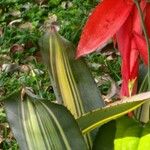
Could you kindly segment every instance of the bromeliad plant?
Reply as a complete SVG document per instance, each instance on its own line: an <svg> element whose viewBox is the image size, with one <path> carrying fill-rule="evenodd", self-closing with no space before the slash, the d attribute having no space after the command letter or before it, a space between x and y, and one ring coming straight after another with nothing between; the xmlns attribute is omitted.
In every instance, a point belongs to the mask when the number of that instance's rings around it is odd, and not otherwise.
<svg viewBox="0 0 150 150"><path fill-rule="evenodd" d="M111 104L106 106L88 69L83 59L75 59L75 48L71 43L58 34L52 25L47 32L40 40L41 52L45 63L48 68L56 97L56 101L58 104L40 98L32 93L31 89L23 88L18 90L3 100L5 104L8 120L21 149L26 150L50 150L48 149L57 150L86 150L90 149L97 150L101 150L105 149L112 150L119 150L123 149L130 150L141 150L150 148L150 126L148 122L145 126L134 118L129 118L124 115L139 107L150 100L150 92L139 94L128 98L124 98L120 101ZM81 37L81 40L78 47L77 57L90 52L101 46L112 36L117 32L115 36L119 47L122 47L123 43L128 49L121 50L121 56L124 58L130 57L128 61L128 66L123 65L122 74L124 67L129 67L126 71L127 73L128 81L124 81L122 86L127 93L122 94L122 96L128 96L133 91L128 90L128 87L134 87L137 78L130 78L133 72L133 65L137 66L137 60L139 53L135 53L135 50L142 52L147 50L140 50L138 46L135 43L136 39L143 39L143 43L146 43L142 34L141 28L138 30L139 26L133 20L137 19L139 24L140 21L137 9L132 0L105 0L99 4L89 19ZM120 28L129 27L133 30L133 25L138 31L134 36L128 34L132 33ZM141 7L144 12L148 10L149 4L142 0L141 3ZM127 43L123 42L124 38L119 36L125 32ZM134 19L130 16L131 12L134 12ZM131 54L137 58L132 60L131 59ZM129 26L123 24L128 22L129 20ZM145 58L147 54L143 53ZM137 74L137 69L135 68L136 75ZM131 37L135 37L132 40ZM130 82L127 84L124 82ZM141 33L139 38L139 33Z"/></svg>
<svg viewBox="0 0 150 150"><path fill-rule="evenodd" d="M92 13L87 22L82 33L80 41L78 46L77 53L77 57L90 53L94 51L103 47L110 38L113 37L118 46L118 48L121 54L122 60L122 77L123 81L121 91L121 96L131 96L132 93L135 94L136 90L138 74L139 62L139 57L141 56L145 63L148 64L148 51L145 38L143 34L142 25L145 23L146 28L148 36L150 37L150 4L145 0L141 0L138 4L137 0L123 0L105 0L100 3ZM141 25L141 18L138 9L137 10L136 3L144 15L144 18L142 18L144 22L143 21ZM144 26L144 30L146 33L145 28Z"/></svg>
<svg viewBox="0 0 150 150"><path fill-rule="evenodd" d="M122 84L120 93L121 97L127 96L131 96L132 94L136 94L137 90L138 79L138 75L140 60L140 56L146 65L148 65L148 73L147 80L144 80L143 84L147 84L148 89L142 89L145 87L141 87L141 90L150 90L150 44L149 40L150 36L150 3L145 0L105 0L100 3L92 13L87 22L81 36L77 51L77 57L87 54L103 47L110 38L113 38L115 44L117 44L119 50L121 55L122 61L121 74L122 72ZM147 107L150 104L146 104L147 110L142 110L145 117L140 119L144 122L147 122L149 119L149 107Z"/></svg>

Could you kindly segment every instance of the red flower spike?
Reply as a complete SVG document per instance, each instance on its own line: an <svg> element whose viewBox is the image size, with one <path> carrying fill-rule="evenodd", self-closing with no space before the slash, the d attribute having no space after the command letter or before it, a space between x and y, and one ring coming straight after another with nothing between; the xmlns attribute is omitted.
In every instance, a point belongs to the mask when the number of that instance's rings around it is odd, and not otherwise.
<svg viewBox="0 0 150 150"><path fill-rule="evenodd" d="M133 23L132 27L133 25L132 29L133 27L132 32L135 32L141 35L142 37L142 29L141 22L138 10L137 9L135 5L134 8L131 15L132 15L132 25ZM140 4L140 6L143 13L145 8L146 8L146 4L145 0L142 0Z"/></svg>
<svg viewBox="0 0 150 150"><path fill-rule="evenodd" d="M150 39L150 3L147 3L146 10L146 15L145 20L146 28Z"/></svg>
<svg viewBox="0 0 150 150"><path fill-rule="evenodd" d="M136 44L140 53L140 55L142 58L145 64L148 64L148 53L147 46L144 36L142 36L136 33L134 33L134 37L136 42Z"/></svg>
<svg viewBox="0 0 150 150"><path fill-rule="evenodd" d="M114 36L114 43L118 43L118 48L121 54L122 62L121 70L122 76L123 81L121 89L121 96L130 96L136 93L137 85L137 80L139 65L139 56L140 54L144 61L147 65L148 59L148 53L145 39L143 35L141 24L140 16L136 6L134 3L134 0L103 0L96 8L91 15L88 20L82 33L80 41L77 50L77 57L87 54L94 51L99 48L106 44L107 40ZM146 0L141 0L140 3L141 10L143 11L145 18L145 22L147 29L150 38L150 3L147 3Z"/></svg>
<svg viewBox="0 0 150 150"><path fill-rule="evenodd" d="M130 76L130 58L131 40L130 36L131 30L132 29L131 26L131 21L128 20L128 22L124 22L126 23L120 28L121 29L117 32L116 37L118 45L118 48L121 54L122 59L121 72L123 81L122 83L121 92L121 96L129 96L128 83ZM125 29L128 29L128 32L126 32L127 30ZM131 18L132 17L128 18L131 19Z"/></svg>
<svg viewBox="0 0 150 150"><path fill-rule="evenodd" d="M135 42L133 38L131 41L131 47L127 49L124 53L125 54L121 56L122 58L122 65L121 69L123 82L122 84L121 91L121 96L131 96L131 95L136 93L137 80L136 80L138 75L139 59L139 53L137 49L136 48Z"/></svg>
<svg viewBox="0 0 150 150"><path fill-rule="evenodd" d="M104 0L98 5L92 13L92 14L89 18L82 33L80 41L78 45L77 52L77 58L81 56L89 53L94 51L98 48L102 47L107 41L109 39L110 39L123 24L131 11L134 4L133 0Z"/></svg>
<svg viewBox="0 0 150 150"><path fill-rule="evenodd" d="M139 57L139 52L137 48L136 42L132 33L134 29L134 31L139 33L142 34L141 25L140 27L139 21L140 21L138 16L136 7L134 5L132 12L134 13L130 14L130 15L125 22L121 27L116 34L117 44L118 42L118 48L121 54L122 60L122 64L121 69L122 77L123 81L121 89L121 96L130 96L131 94L135 94L136 92L137 81L136 81L138 73ZM130 88L131 86L132 88L132 89ZM137 23L139 24L136 24Z"/></svg>

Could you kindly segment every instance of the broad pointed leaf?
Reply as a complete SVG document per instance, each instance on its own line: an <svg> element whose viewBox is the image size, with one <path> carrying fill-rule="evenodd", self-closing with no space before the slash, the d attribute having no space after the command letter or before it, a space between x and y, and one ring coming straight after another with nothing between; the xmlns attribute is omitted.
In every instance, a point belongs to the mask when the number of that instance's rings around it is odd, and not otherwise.
<svg viewBox="0 0 150 150"><path fill-rule="evenodd" d="M81 128L83 134L84 134L112 120L122 116L133 110L137 108L147 101L149 98L150 100L150 92L146 92L146 93L136 95L129 98L125 98L120 101L114 103L109 106L107 106L101 109L98 109L86 114L79 118L77 120L78 123L80 128Z"/></svg>
<svg viewBox="0 0 150 150"><path fill-rule="evenodd" d="M51 101L37 99L31 95L25 94L22 95L19 90L19 92L16 92L12 95L11 95L4 101L5 103L6 110L9 123L18 142L21 149L24 150L46 150L50 149L55 150L68 150L72 149L76 150L81 148L85 150L87 149L86 144L77 124L75 120L68 110L63 106L56 104L49 102Z"/></svg>
<svg viewBox="0 0 150 150"><path fill-rule="evenodd" d="M94 143L93 144L93 150L114 150L114 142L116 131L116 121L114 120L112 121L111 121L105 124L100 127L95 139Z"/></svg>
<svg viewBox="0 0 150 150"><path fill-rule="evenodd" d="M44 61L48 67L50 73L50 77L53 84L53 88L54 88L57 100L61 100L64 105L70 110L75 117L76 118L89 111L104 106L104 103L101 97L98 89L91 74L88 69L86 65L82 59L76 60L75 59L75 50L71 43L62 38L59 34L54 31L48 31L40 40L41 51L43 56Z"/></svg>
<svg viewBox="0 0 150 150"><path fill-rule="evenodd" d="M83 59L81 59L75 60L75 49L71 43L63 38L57 33L54 31L49 31L41 38L40 42L41 50L43 57L43 59L48 67L50 75L50 76L56 96L57 100L61 103L62 102L71 112L75 117L76 118L87 112L92 110L96 108L100 108L104 106L104 101L103 101L99 91L95 82L88 68ZM91 147L92 143L91 135L87 134L85 139L89 146Z"/></svg>
<svg viewBox="0 0 150 150"><path fill-rule="evenodd" d="M117 150L123 150L121 149L130 150L135 150L139 149L137 148L139 141L139 137L141 133L142 128L142 124L140 127L140 124L134 120L130 118L130 119L127 117L121 117L123 118L119 118L116 122L117 122L116 127L117 128L116 132L116 136L114 142L114 146L115 144L114 149Z"/></svg>
<svg viewBox="0 0 150 150"><path fill-rule="evenodd" d="M122 118L117 119L116 124L116 136L114 142L114 150L146 150L150 149L150 123L145 124L147 125L142 125L142 124L130 118L126 117L122 117Z"/></svg>
<svg viewBox="0 0 150 150"><path fill-rule="evenodd" d="M134 4L132 0L104 0L97 6L90 16L83 30L80 41L78 45L77 52L77 57L87 54L94 51L98 48L102 47L107 41L109 39L116 33L126 20L133 7Z"/></svg>

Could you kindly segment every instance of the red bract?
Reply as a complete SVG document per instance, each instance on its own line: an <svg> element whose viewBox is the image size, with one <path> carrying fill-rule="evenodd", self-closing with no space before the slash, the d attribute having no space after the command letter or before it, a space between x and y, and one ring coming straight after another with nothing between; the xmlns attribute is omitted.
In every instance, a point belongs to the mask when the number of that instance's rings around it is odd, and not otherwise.
<svg viewBox="0 0 150 150"><path fill-rule="evenodd" d="M147 29L149 37L150 37L150 3L148 3L146 7L146 15L145 22Z"/></svg>
<svg viewBox="0 0 150 150"><path fill-rule="evenodd" d="M105 0L101 3L100 3L92 13L87 22L84 29L78 46L77 53L77 57L79 57L82 55L84 55L89 53L95 51L95 49L99 48L105 44L107 40L111 38L122 25L124 23L132 9L133 5L133 4L132 0Z"/></svg>
<svg viewBox="0 0 150 150"><path fill-rule="evenodd" d="M77 57L87 54L96 50L97 49L102 47L107 41L109 39L114 36L118 45L118 48L121 54L122 60L122 65L121 69L123 82L122 84L121 93L122 96L128 96L135 93L136 91L137 80L139 64L139 56L141 56L147 65L148 55L145 39L142 30L141 26L139 13L133 1L134 0L103 0L95 9L92 13L87 22L82 33L80 41L78 45L77 53ZM146 0L141 0L140 5L142 10L145 15L145 21L146 25L149 36L150 36L150 4L146 3Z"/></svg>

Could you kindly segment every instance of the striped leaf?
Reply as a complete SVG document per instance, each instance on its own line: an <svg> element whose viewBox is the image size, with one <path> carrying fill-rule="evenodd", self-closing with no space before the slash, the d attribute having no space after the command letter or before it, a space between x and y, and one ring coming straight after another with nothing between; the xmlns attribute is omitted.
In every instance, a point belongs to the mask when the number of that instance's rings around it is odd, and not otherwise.
<svg viewBox="0 0 150 150"><path fill-rule="evenodd" d="M84 59L75 60L75 50L71 43L63 38L57 33L54 31L48 31L40 40L40 45L43 58L44 61L48 67L51 78L51 79L56 96L60 103L63 103L72 113L75 117L76 118L80 116L86 112L90 111L96 108L100 108L105 105L104 104L96 85L86 65L83 60Z"/></svg>
<svg viewBox="0 0 150 150"><path fill-rule="evenodd" d="M150 99L150 92L147 92L133 96L129 98L125 98L120 101L114 103L101 109L98 109L86 114L79 118L77 120L78 123L80 128L81 128L83 134L84 134L102 125L107 122L120 117L137 108L146 102Z"/></svg>
<svg viewBox="0 0 150 150"><path fill-rule="evenodd" d="M74 118L67 109L63 106L56 104L50 102L46 100L42 100L38 99L32 95L29 91L25 90L21 95L20 91L16 92L5 99L5 106L9 123L18 142L21 149L24 150L68 150L72 149L76 150L81 148L81 146L83 150L87 150L86 144L77 124Z"/></svg>

